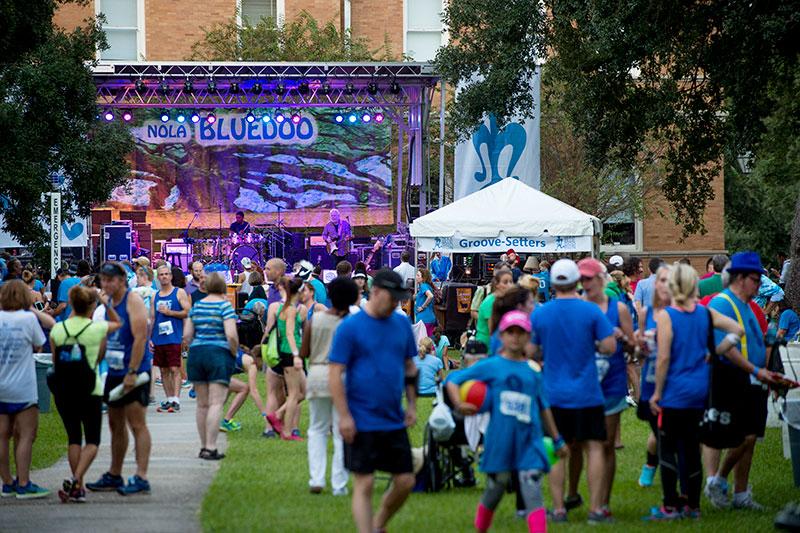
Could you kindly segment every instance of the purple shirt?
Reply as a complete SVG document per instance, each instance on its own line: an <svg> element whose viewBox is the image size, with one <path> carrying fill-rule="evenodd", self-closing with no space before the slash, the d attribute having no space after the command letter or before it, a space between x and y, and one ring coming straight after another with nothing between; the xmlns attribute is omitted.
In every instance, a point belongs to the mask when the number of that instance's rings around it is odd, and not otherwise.
<svg viewBox="0 0 800 533"><path fill-rule="evenodd" d="M337 226L332 222L328 222L324 228L322 236L327 241L328 239L337 243L338 248L334 255L341 256L348 254L350 251L350 238L352 235L352 231L349 223L345 220L340 220Z"/></svg>
<svg viewBox="0 0 800 533"><path fill-rule="evenodd" d="M273 285L269 285L267 292L267 301L269 305L276 302L281 302L281 295L279 290Z"/></svg>

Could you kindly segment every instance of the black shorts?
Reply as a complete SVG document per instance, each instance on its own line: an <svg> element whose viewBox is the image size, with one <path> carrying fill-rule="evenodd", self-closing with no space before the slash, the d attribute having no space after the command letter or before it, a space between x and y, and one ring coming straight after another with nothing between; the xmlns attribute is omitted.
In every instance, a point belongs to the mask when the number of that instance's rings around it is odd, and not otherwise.
<svg viewBox="0 0 800 533"><path fill-rule="evenodd" d="M272 371L279 375L284 376L284 368L293 366L293 356L291 353L279 352L279 359L278 363L274 367L270 367Z"/></svg>
<svg viewBox="0 0 800 533"><path fill-rule="evenodd" d="M657 416L653 414L650 405L649 401L641 401L641 399L637 405L637 416L640 420L648 422L652 431L654 435L658 435Z"/></svg>
<svg viewBox="0 0 800 533"><path fill-rule="evenodd" d="M345 444L345 466L349 471L359 474L370 474L377 470L394 474L413 473L413 467L410 444L406 429L386 431L357 432L353 444Z"/></svg>
<svg viewBox="0 0 800 533"><path fill-rule="evenodd" d="M101 397L87 395L80 398L62 398L55 395L55 404L64 425L69 445L82 445L85 438L85 444L100 445L102 415L101 410Z"/></svg>
<svg viewBox="0 0 800 533"><path fill-rule="evenodd" d="M142 406L147 407L149 404L149 399L150 381L133 389L127 394L115 401L109 401L109 395L110 391L123 382L125 377L124 375L118 376L108 374L106 378L103 397L103 401L110 407L123 407L137 400ZM152 376L149 371L148 373L152 380Z"/></svg>
<svg viewBox="0 0 800 533"><path fill-rule="evenodd" d="M764 437L768 412L768 390L764 390L761 385L756 385L750 384L745 393L745 398L741 405L741 411L737 413L742 425L742 432L745 436L750 435L755 435L758 437Z"/></svg>
<svg viewBox="0 0 800 533"><path fill-rule="evenodd" d="M558 430L563 439L568 443L589 441L590 440L605 441L607 437L606 431L604 405L572 409L568 408L550 407Z"/></svg>

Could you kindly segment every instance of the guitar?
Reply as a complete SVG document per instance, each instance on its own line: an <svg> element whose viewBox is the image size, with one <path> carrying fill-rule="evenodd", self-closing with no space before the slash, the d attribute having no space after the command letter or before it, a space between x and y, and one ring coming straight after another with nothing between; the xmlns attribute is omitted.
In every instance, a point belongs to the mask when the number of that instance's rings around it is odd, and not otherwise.
<svg viewBox="0 0 800 533"><path fill-rule="evenodd" d="M382 237L378 236L377 240L372 249L364 261L368 271L370 270L370 265L373 259L375 254L384 246L390 243L392 238L391 233Z"/></svg>
<svg viewBox="0 0 800 533"><path fill-rule="evenodd" d="M338 251L340 247L345 246L348 241L352 240L352 236L339 236L338 238L330 240L326 245L326 250L329 255L334 255Z"/></svg>

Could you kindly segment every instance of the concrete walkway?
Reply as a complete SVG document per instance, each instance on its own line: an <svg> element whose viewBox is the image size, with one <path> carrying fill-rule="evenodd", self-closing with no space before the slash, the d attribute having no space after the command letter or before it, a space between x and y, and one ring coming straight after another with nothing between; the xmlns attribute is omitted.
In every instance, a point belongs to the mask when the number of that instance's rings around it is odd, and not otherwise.
<svg viewBox="0 0 800 533"><path fill-rule="evenodd" d="M66 457L51 467L32 473L33 482L52 490L52 494L46 499L22 501L10 498L0 500L0 531L44 531L77 532L104 531L129 533L133 531L174 532L200 532L199 512L202 499L216 472L220 462L200 460L197 456L200 447L195 422L195 401L188 398L184 389L181 412L172 414L157 413L154 405L148 408L147 419L153 442L148 476L152 489L149 495L120 496L116 493L94 493L87 490L87 502L62 504L56 493L70 473ZM106 416L98 455L86 477L87 482L96 481L110 466L110 440ZM122 476L126 479L136 471L132 434ZM222 451L227 446L223 433L218 444ZM162 400L163 391L157 391L158 402Z"/></svg>

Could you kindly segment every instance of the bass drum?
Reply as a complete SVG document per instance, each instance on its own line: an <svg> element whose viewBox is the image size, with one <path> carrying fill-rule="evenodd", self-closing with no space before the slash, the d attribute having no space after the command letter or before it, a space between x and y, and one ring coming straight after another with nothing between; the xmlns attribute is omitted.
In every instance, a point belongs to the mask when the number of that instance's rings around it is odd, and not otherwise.
<svg viewBox="0 0 800 533"><path fill-rule="evenodd" d="M241 244L235 248L231 254L231 269L239 274L245 270L242 264L242 259L246 257L255 262L261 265L261 255L259 251L255 246L248 244Z"/></svg>

